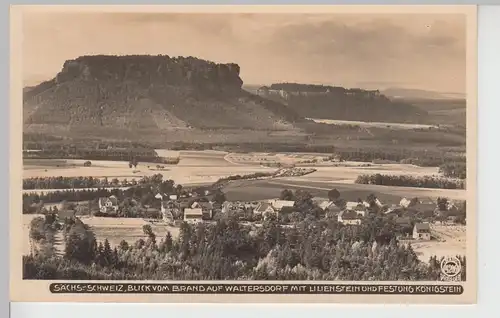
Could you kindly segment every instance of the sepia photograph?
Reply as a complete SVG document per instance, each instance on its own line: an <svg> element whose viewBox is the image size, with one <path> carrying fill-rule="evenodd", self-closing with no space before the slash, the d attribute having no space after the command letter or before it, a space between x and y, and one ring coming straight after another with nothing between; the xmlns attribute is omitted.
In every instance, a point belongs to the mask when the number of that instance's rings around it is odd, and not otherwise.
<svg viewBox="0 0 500 318"><path fill-rule="evenodd" d="M81 298L99 300L99 293L114 301L147 301L178 301L188 293L207 301L276 301L371 302L367 298L397 302L473 303L476 298L476 164L476 7L470 6L163 6L15 6L11 9L12 93L11 214L12 299L74 301Z"/></svg>

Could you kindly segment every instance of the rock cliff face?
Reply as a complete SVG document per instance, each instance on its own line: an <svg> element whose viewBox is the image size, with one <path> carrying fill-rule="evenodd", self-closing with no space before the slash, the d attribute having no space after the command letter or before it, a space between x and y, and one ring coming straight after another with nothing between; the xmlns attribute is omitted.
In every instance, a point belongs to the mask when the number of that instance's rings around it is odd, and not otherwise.
<svg viewBox="0 0 500 318"><path fill-rule="evenodd" d="M65 62L61 71L55 78L55 83L59 84L76 79L87 81L108 81L112 80L129 81L134 81L145 86L151 86L165 84L177 86L189 86L201 90L216 92L239 91L243 83L239 76L240 70L238 64L219 64L191 57L181 57L171 58L167 56L142 56L85 56Z"/></svg>
<svg viewBox="0 0 500 318"><path fill-rule="evenodd" d="M182 130L184 137L194 130L215 129L243 129L272 131L295 130L294 124L305 120L282 104L265 99L242 90L242 81L239 75L240 69L237 64L219 64L191 57L147 56L84 56L65 62L60 72L53 78L24 92L24 131L57 135L79 135L114 136L119 139L156 136L160 139L167 133L171 138Z"/></svg>

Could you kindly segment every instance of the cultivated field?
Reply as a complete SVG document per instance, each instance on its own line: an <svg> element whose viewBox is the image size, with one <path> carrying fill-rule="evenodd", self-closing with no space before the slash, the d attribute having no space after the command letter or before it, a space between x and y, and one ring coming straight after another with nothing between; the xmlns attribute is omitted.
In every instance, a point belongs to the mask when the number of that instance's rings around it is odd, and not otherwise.
<svg viewBox="0 0 500 318"><path fill-rule="evenodd" d="M244 181L234 181L227 185L223 190L226 195L227 200L234 201L238 200L247 201L270 199L278 197L283 189L288 189L292 190L303 189L318 197L328 197L328 191L334 188L341 192L341 197L346 200L357 200L358 198L365 199L369 194L374 194L385 203L399 203L402 197L412 198L415 197L436 199L439 197L446 197L452 200L466 200L466 190L430 189L422 188L400 187L359 184L351 184L343 182L322 182L308 181L306 174L305 179L298 181L298 179L293 181L287 180L289 178L278 178L266 180Z"/></svg>
<svg viewBox="0 0 500 318"><path fill-rule="evenodd" d="M50 161L44 160L25 160L23 178L59 176L67 177L84 176L115 178L120 180L127 179L139 179L145 176L151 176L159 173L163 175L165 179L172 179L178 184L187 185L212 183L221 178L238 174L243 175L258 172L269 172L277 169L250 165L233 165L228 163L223 157L227 154L223 152L205 151L183 151L179 153L181 160L178 165L165 165L165 170L156 170L157 163L144 163L140 162L136 169L129 169L128 162L118 161L92 161L92 167L83 167L84 160L53 160L58 163L55 165L50 165ZM167 151L157 150L160 156L171 156L173 152Z"/></svg>
<svg viewBox="0 0 500 318"><path fill-rule="evenodd" d="M142 219L122 218L87 217L80 217L83 222L89 226L96 236L97 242L103 242L106 238L110 243L111 247L118 246L123 239L132 245L141 238L146 240L148 236L144 235L142 227L147 224L151 225L153 231L156 235L158 242L165 237L168 230L174 239L179 235L179 228L166 225L167 224L153 224ZM31 220L36 217L44 217L43 215L33 214L23 214L22 254L25 255L30 254L31 248L29 237L29 228ZM56 237L56 249L59 254L64 253L64 242L62 242L62 234Z"/></svg>
<svg viewBox="0 0 500 318"><path fill-rule="evenodd" d="M143 225L150 225L157 238L157 242L159 243L161 239L164 239L168 230L174 239L179 235L179 228L162 223L152 223L140 218L117 218L95 217L81 217L82 221L89 226L96 236L97 241L103 241L107 238L111 246L111 247L118 246L122 239L133 245L139 239L147 240L147 236L143 232Z"/></svg>
<svg viewBox="0 0 500 318"><path fill-rule="evenodd" d="M421 261L428 262L431 256L435 255L439 258L445 256L449 256L466 255L466 226L459 226L455 225L451 226L443 225L433 225L431 227L432 235L436 237L436 240L425 242L420 242L412 243L412 246Z"/></svg>
<svg viewBox="0 0 500 318"><path fill-rule="evenodd" d="M87 176L129 179L161 173L165 179L173 179L177 184L187 185L210 184L221 178L237 174L244 175L259 172L271 172L277 169L261 166L262 161L267 162L275 161L292 163L310 159L322 155L305 153L283 154L270 154L260 153L236 154L217 151L189 151L173 152L166 150L157 150L159 155L167 157L179 155L182 161L177 165L167 165L165 170L152 169L156 164L139 163L136 174L132 175L127 162L103 161L92 161L92 167L83 167L83 161L71 160L54 160L59 167L49 168L46 160L42 162L25 162L24 177L63 176ZM323 197L327 191L336 187L346 199L365 198L368 194L373 193L382 198L392 199L399 203L400 197L427 197L436 198L442 196L452 199L461 200L466 199L466 190L433 189L354 184L355 179L361 174L372 174L376 173L394 175L404 175L423 176L438 175L438 169L431 167L420 167L402 164L370 164L355 162L344 162L329 166L323 164L319 159L320 164L309 164L318 171L301 177L287 177L268 180L233 182L225 189L228 200L257 200L277 197L283 188L303 188ZM34 191L43 192L51 191L43 189ZM45 165L37 168L37 164ZM30 193L34 190L25 190Z"/></svg>
<svg viewBox="0 0 500 318"><path fill-rule="evenodd" d="M359 126L363 128L386 128L404 130L418 129L439 128L436 126L432 125L416 124L394 123L374 122L352 121L339 120L325 119L320 119L308 118L308 119L318 123L321 123L335 125L354 125Z"/></svg>

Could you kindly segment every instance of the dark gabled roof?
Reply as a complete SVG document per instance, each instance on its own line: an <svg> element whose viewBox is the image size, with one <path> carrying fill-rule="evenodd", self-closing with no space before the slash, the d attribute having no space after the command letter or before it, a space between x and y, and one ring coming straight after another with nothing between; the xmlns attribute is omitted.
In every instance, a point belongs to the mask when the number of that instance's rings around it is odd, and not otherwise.
<svg viewBox="0 0 500 318"><path fill-rule="evenodd" d="M420 232L421 231L430 231L430 225L427 223L416 223L415 226L416 230Z"/></svg>
<svg viewBox="0 0 500 318"><path fill-rule="evenodd" d="M408 217L398 217L395 219L395 223L399 225L410 225L411 223L411 219Z"/></svg>
<svg viewBox="0 0 500 318"><path fill-rule="evenodd" d="M272 208L272 205L269 203L264 202L260 204L259 205L256 210L258 212L265 212L268 208Z"/></svg>
<svg viewBox="0 0 500 318"><path fill-rule="evenodd" d="M409 210L423 211L427 211L432 210L433 212L436 207L436 204L432 203L416 203L418 204L408 207Z"/></svg>

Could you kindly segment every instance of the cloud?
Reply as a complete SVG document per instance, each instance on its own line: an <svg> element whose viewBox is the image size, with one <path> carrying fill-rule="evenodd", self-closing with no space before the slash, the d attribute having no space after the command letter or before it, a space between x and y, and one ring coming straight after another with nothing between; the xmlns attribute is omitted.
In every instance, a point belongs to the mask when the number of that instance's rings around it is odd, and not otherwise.
<svg viewBox="0 0 500 318"><path fill-rule="evenodd" d="M235 62L241 65L241 75L246 84L266 84L278 81L290 81L331 84L350 86L362 82L385 83L413 83L420 88L432 88L447 91L463 91L465 86L465 17L458 15L436 15L410 14L406 15L340 14L252 14L150 13L69 13L48 14L37 13L25 18L24 50L25 78L37 79L44 73L48 79L58 72L65 60L88 54L158 54L194 56L218 62Z"/></svg>

